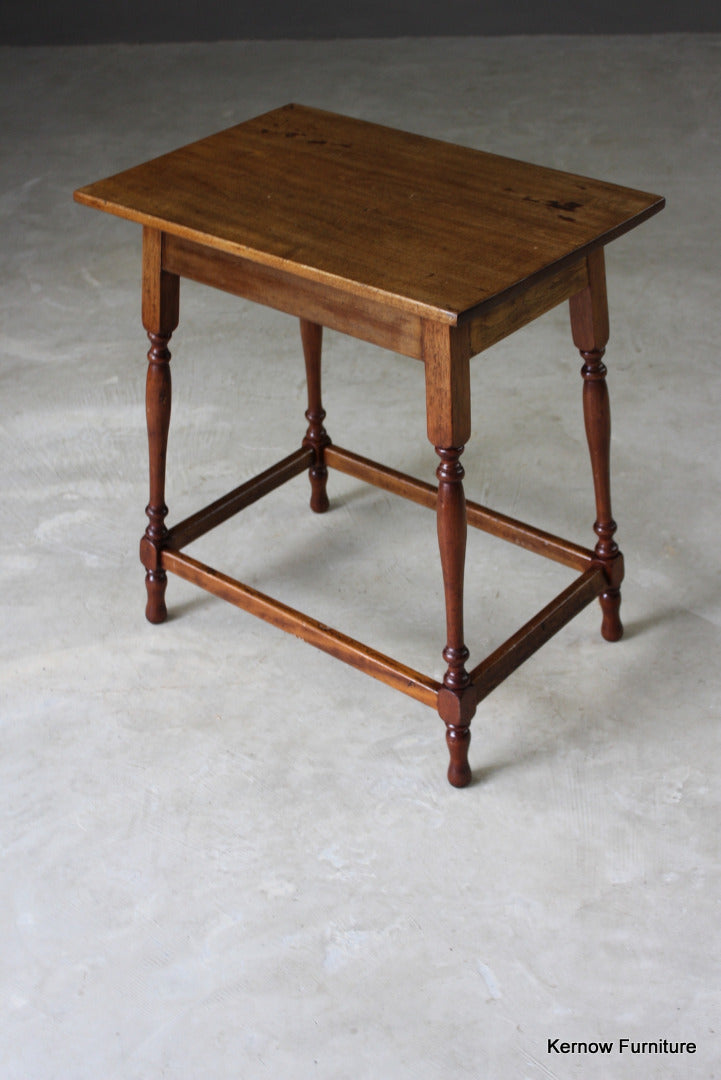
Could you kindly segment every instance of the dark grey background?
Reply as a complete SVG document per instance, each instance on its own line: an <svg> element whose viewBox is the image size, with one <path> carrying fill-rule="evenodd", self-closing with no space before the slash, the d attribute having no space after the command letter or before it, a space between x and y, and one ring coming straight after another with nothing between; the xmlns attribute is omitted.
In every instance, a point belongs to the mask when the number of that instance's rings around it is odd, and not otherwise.
<svg viewBox="0 0 721 1080"><path fill-rule="evenodd" d="M423 36L430 35L575 34L721 31L721 1L711 0L606 0L602 4L580 0L437 0L253 0L89 0L0 0L0 44L76 44L110 42L200 41L252 39Z"/></svg>

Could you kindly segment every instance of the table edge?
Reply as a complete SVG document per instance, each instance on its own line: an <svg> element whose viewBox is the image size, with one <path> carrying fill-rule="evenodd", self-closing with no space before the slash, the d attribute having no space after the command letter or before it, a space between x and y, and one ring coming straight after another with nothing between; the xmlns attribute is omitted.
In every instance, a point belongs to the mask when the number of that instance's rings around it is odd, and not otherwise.
<svg viewBox="0 0 721 1080"><path fill-rule="evenodd" d="M231 255L239 256L253 263L279 270L304 280L308 280L327 285L351 295L373 300L381 304L413 314L423 318L451 325L457 325L459 313L452 310L432 305L335 274L244 245L236 243L147 214L137 212L88 194L87 186L74 190L73 197L77 203L159 231L164 234L176 236Z"/></svg>
<svg viewBox="0 0 721 1080"><path fill-rule="evenodd" d="M509 301L529 288L618 238L657 214L666 206L666 199L661 196L652 196L656 201L611 229L543 267L537 272L486 298L477 304L459 311L434 305L385 290L266 252L227 240L113 203L88 193L91 183L73 191L73 198L77 203L159 231L198 243L205 247L241 257L255 264L280 270L297 278L330 286L352 296L370 299L382 305L450 326L461 325L498 306Z"/></svg>

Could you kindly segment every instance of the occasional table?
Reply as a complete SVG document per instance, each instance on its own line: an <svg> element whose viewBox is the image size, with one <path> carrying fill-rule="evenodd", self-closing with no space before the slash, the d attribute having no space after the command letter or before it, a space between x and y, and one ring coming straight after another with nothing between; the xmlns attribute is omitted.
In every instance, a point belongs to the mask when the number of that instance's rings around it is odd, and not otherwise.
<svg viewBox="0 0 721 1080"><path fill-rule="evenodd" d="M155 624L166 619L166 573L173 573L313 644L437 710L446 725L450 783L461 788L472 779L468 759L470 723L480 701L565 624L598 596L602 610L602 635L613 642L622 636L619 608L624 561L614 538L609 479L610 413L603 354L609 336L603 247L663 208L661 197L299 105L287 105L76 191L76 201L143 225L142 320L150 341L146 393L150 470L148 524L139 549L146 570L147 618ZM183 550L192 542L289 479L308 469L313 512L327 511L327 469L335 469L435 510L445 598L445 672L441 683L197 560ZM308 389L307 429L298 450L180 523L166 526L165 479L171 400L169 340L179 321L179 278L189 278L299 317ZM465 499L461 455L471 433L470 359L564 300L569 300L572 338L583 359L583 411L595 492L595 547L583 547ZM427 434L439 458L436 487L336 445L326 433L321 395L321 346L323 325L421 361L425 381ZM574 569L573 582L498 649L471 667L464 633L463 602L466 537L469 524Z"/></svg>

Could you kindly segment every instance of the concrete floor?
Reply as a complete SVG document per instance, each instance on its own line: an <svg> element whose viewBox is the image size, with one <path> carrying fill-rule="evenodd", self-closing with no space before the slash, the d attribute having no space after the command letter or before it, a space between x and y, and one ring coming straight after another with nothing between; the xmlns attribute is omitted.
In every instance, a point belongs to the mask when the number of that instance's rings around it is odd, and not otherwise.
<svg viewBox="0 0 721 1080"><path fill-rule="evenodd" d="M0 1072L5 1080L306 1080L391 1080L721 1077L719 958L719 516L720 40L718 36L262 43L3 51L0 55L1 368L2 626L0 796L2 807ZM432 711L173 578L170 622L148 626L136 543L145 524L144 339L139 320L139 228L72 204L73 188L292 99L665 194L667 210L608 249L612 335L607 357L614 422L614 510L627 563L622 644L604 644L594 604L485 701L473 722L474 785L460 793L448 786L442 724ZM301 477L197 545L208 561L427 671L440 672L443 623L434 523L429 513L342 477L332 478L335 512L319 519L306 510L306 481ZM302 360L295 320L185 283L176 337L168 498L175 521L295 448L304 428ZM580 380L564 307L474 361L475 434L464 455L470 496L580 542L591 543L592 492L580 411ZM430 479L436 459L424 436L422 372L417 364L327 333L325 380L329 431L339 442ZM474 533L468 551L468 640L477 661L570 580L564 569ZM622 1039L695 1041L696 1056L620 1054ZM553 1040L615 1042L611 1057L548 1052Z"/></svg>

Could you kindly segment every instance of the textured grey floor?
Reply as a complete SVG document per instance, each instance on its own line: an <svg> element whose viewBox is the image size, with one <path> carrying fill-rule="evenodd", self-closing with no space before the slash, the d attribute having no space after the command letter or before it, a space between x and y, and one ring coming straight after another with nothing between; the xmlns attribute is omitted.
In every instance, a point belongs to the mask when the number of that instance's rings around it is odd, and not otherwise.
<svg viewBox="0 0 721 1080"><path fill-rule="evenodd" d="M667 36L120 47L0 52L0 296L1 670L0 1072L5 1080L297 1080L392 1080L719 1077L719 643L719 312L720 38ZM471 754L476 783L461 793L448 787L442 725L433 712L232 608L171 578L172 619L160 628L146 625L137 544L145 508L144 339L139 320L139 229L72 204L72 188L293 99L665 194L667 210L608 249L612 336L607 356L614 422L614 508L627 561L624 642L603 644L594 605L484 702L474 721ZM442 601L432 515L342 477L332 479L333 514L313 517L301 477L198 545L200 557L427 671L441 671ZM173 340L174 400L168 498L176 520L296 447L304 426L302 359L294 320L184 283L180 327ZM475 432L464 457L471 497L584 543L592 541L593 500L580 412L579 364L562 307L474 362ZM327 427L338 442L430 479L436 462L424 434L422 373L417 363L326 334ZM566 570L476 534L469 543L468 641L477 660L565 586ZM696 1057L585 1056L548 1054L548 1038L695 1040Z"/></svg>

